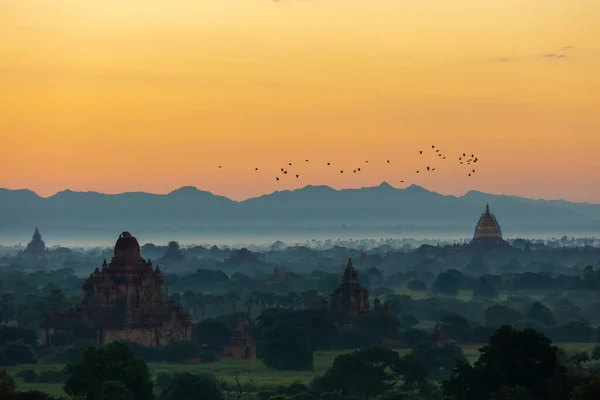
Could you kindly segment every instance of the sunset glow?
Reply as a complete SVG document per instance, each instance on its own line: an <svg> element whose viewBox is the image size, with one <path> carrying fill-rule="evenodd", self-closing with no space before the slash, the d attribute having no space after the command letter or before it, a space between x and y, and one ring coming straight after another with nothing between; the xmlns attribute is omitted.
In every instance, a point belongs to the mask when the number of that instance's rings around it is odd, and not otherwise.
<svg viewBox="0 0 600 400"><path fill-rule="evenodd" d="M6 0L0 4L0 187L32 189L44 197L65 189L111 193L134 191L165 193L182 186L194 186L236 199L313 184L326 184L336 188L378 185L383 180L399 188L415 183L437 192L460 195L471 189L531 197L600 202L600 72L600 2L589 0L386 0L198 0L156 1ZM464 152L474 153L481 159L472 178L456 160ZM274 176L291 161L290 174L277 183ZM445 163L430 153L433 144L448 157ZM414 173L428 165L436 167L435 173Z"/></svg>

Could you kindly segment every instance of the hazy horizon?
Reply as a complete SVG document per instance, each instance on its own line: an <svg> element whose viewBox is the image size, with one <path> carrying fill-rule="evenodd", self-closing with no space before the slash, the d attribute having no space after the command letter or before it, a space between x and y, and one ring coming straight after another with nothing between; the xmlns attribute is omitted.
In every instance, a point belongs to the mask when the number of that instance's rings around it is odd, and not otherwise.
<svg viewBox="0 0 600 400"><path fill-rule="evenodd" d="M287 244L305 243L314 239L318 240L381 239L437 240L450 242L473 239L473 229L465 228L423 228L403 229L391 227L345 227L314 228L292 227L286 228L230 227L217 227L198 232L192 232L181 229L129 231L137 238L141 245L148 243L164 245L173 240L178 242L183 246L208 244L209 245L245 245L259 246L270 245L279 240ZM39 229L47 247L61 246L88 247L113 247L120 233L112 230L95 230L89 229L67 230ZM579 238L593 238L598 231L589 230L552 232L533 231L511 232L504 236L505 240L518 238L546 240L565 236ZM3 246L26 245L31 239L33 231L18 230L20 232L10 233L0 231L0 242Z"/></svg>

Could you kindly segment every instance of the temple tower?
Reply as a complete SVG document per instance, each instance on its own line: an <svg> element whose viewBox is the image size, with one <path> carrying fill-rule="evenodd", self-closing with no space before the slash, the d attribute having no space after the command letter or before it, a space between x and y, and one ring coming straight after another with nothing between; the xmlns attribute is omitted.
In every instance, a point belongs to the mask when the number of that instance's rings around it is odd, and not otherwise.
<svg viewBox="0 0 600 400"><path fill-rule="evenodd" d="M43 257L46 253L46 247L44 242L37 226L31 240L27 245L23 253L30 256L39 257Z"/></svg>
<svg viewBox="0 0 600 400"><path fill-rule="evenodd" d="M365 311L370 309L368 292L366 288L362 287L359 282L357 272L353 265L352 260L349 258L343 277L342 285L332 293L331 300L331 310L334 312L348 312L352 313L356 312Z"/></svg>
<svg viewBox="0 0 600 400"><path fill-rule="evenodd" d="M481 216L476 226L474 236L471 242L472 245L488 246L492 246L502 245L506 243L503 239L500 226L494 215L490 211L489 204L487 204L485 211Z"/></svg>

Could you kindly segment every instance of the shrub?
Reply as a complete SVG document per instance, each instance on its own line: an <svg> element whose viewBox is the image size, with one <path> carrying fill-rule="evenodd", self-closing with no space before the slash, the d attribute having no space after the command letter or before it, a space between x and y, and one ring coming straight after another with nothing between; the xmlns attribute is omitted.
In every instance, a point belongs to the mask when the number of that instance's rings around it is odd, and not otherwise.
<svg viewBox="0 0 600 400"><path fill-rule="evenodd" d="M427 286L425 282L420 280L415 280L408 282L406 285L407 289L414 291L423 291L427 290Z"/></svg>
<svg viewBox="0 0 600 400"><path fill-rule="evenodd" d="M39 375L38 381L44 383L61 383L65 382L68 378L67 374L60 370L45 370L47 371L42 371Z"/></svg>
<svg viewBox="0 0 600 400"><path fill-rule="evenodd" d="M157 374L156 379L156 385L159 390L162 391L166 390L171 384L173 379L173 375L163 372L161 372Z"/></svg>
<svg viewBox="0 0 600 400"><path fill-rule="evenodd" d="M26 369L17 373L16 375L25 381L25 382L30 383L38 382L39 377L38 373L34 370L30 369Z"/></svg>
<svg viewBox="0 0 600 400"><path fill-rule="evenodd" d="M74 341L69 347L57 349L54 352L43 359L43 363L60 364L67 364L79 362L81 360L83 351L86 347L90 346L94 346L97 344L95 342L86 340Z"/></svg>
<svg viewBox="0 0 600 400"><path fill-rule="evenodd" d="M7 366L13 365L26 364L34 364L37 362L37 358L30 348L25 345L21 343L14 343L3 346L0 350L0 364Z"/></svg>

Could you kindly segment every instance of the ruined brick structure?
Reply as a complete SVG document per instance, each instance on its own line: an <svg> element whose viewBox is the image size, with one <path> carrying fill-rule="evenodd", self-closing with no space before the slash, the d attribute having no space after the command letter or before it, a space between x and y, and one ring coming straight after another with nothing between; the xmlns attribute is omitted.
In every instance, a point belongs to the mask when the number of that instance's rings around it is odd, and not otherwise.
<svg viewBox="0 0 600 400"><path fill-rule="evenodd" d="M82 287L83 299L79 305L65 314L60 315L55 308L47 313L42 323L42 340L44 344L51 345L52 336L67 319L77 319L94 330L98 344L103 344L118 340L134 342L151 347L163 346L178 340L191 340L192 324L190 315L181 308L171 297L166 301L167 294L162 273L157 265L155 269L150 260L146 261L141 257L139 243L129 232L123 232L117 240L114 250L114 255L109 265L104 261L101 270L97 268L88 278Z"/></svg>
<svg viewBox="0 0 600 400"><path fill-rule="evenodd" d="M276 283L284 281L284 277L282 277L279 269L276 265L273 270L271 277L268 278L265 283L267 286L271 286Z"/></svg>
<svg viewBox="0 0 600 400"><path fill-rule="evenodd" d="M229 359L238 360L256 360L256 344L250 335L249 329L250 331L249 321L247 316L239 321L235 332L230 339L228 344L223 347L220 357L223 360Z"/></svg>
<svg viewBox="0 0 600 400"><path fill-rule="evenodd" d="M4 395L6 395L14 393L14 386L6 372L6 368L4 368L3 371L2 376L2 380L0 384L0 398Z"/></svg>
<svg viewBox="0 0 600 400"><path fill-rule="evenodd" d="M443 347L449 343L449 342L438 320L435 325L433 334L434 332L435 343L437 347Z"/></svg>

